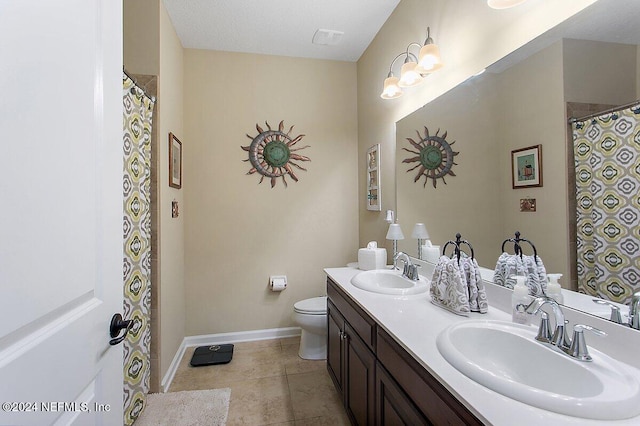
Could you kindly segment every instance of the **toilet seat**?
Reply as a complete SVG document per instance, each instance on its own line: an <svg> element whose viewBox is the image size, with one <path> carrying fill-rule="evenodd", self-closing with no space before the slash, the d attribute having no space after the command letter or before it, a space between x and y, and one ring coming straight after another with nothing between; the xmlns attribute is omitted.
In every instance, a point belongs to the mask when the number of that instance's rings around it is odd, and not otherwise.
<svg viewBox="0 0 640 426"><path fill-rule="evenodd" d="M327 300L326 296L319 296L321 297L316 297L299 301L294 304L294 311L297 313L307 315L327 315Z"/></svg>

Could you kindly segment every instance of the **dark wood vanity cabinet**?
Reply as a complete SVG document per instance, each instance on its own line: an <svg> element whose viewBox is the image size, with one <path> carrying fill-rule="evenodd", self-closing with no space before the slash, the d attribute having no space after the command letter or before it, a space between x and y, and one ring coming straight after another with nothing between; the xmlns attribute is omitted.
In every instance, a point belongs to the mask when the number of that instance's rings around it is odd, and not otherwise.
<svg viewBox="0 0 640 426"><path fill-rule="evenodd" d="M327 303L328 330L327 345L327 369L338 391L342 394L343 390L343 345L342 343L344 330L344 319L329 299Z"/></svg>
<svg viewBox="0 0 640 426"><path fill-rule="evenodd" d="M327 369L337 389L343 397L343 402L352 424L361 426L370 425L483 425L480 421L386 332L336 284L329 277L327 281L328 314Z"/></svg>
<svg viewBox="0 0 640 426"><path fill-rule="evenodd" d="M419 412L413 403L381 364L378 362L376 368L376 425L409 425L413 426L426 425L430 425L429 421Z"/></svg>
<svg viewBox="0 0 640 426"><path fill-rule="evenodd" d="M330 298L328 305L328 328L327 367L336 387L340 391L348 416L353 424L361 426L373 425L375 416L374 406L375 390L375 364L376 360L371 347L366 344L351 325L345 318L354 319L354 315L361 315L351 308L341 307L348 312L343 316ZM372 322L368 325L372 326L376 324ZM346 302L346 298L341 300ZM368 323L365 319L364 324Z"/></svg>

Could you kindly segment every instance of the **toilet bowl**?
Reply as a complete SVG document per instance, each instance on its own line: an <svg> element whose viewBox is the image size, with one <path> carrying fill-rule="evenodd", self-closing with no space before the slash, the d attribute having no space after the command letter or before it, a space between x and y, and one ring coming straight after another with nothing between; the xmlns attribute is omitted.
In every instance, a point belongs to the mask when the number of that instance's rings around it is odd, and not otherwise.
<svg viewBox="0 0 640 426"><path fill-rule="evenodd" d="M293 321L302 328L300 345L298 354L302 359L317 360L326 359L327 319L327 300L326 296L322 296L299 301L294 304L294 311L292 315Z"/></svg>

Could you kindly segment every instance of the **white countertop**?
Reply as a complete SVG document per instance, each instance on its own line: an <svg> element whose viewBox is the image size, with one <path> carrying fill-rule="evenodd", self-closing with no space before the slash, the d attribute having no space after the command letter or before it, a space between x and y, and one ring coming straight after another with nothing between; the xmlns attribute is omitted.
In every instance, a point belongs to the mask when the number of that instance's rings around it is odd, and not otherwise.
<svg viewBox="0 0 640 426"><path fill-rule="evenodd" d="M582 425L591 426L607 424L614 425L640 425L640 416L631 419L614 421L593 420L568 416L533 407L502 395L487 388L466 377L447 362L441 355L436 346L436 339L439 333L450 325L471 319L479 319L511 321L511 315L492 306L489 299L489 310L487 314L471 313L471 317L462 317L431 304L429 292L410 296L392 296L373 293L357 288L350 283L351 278L361 271L351 267L342 268L326 268L325 272L335 282L363 309L420 363L481 420L487 424L498 426L513 426L516 422L519 426ZM615 405L610 408L615 411Z"/></svg>

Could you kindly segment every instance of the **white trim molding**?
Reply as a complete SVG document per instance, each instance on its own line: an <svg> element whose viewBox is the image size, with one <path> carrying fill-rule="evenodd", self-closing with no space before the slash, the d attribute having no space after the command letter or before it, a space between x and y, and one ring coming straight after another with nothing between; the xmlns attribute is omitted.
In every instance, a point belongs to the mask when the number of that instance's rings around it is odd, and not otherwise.
<svg viewBox="0 0 640 426"><path fill-rule="evenodd" d="M185 337L177 351L168 370L162 379L161 388L163 393L168 391L175 374L187 348L218 344L224 344L255 341L275 339L300 336L302 330L298 327L255 330L215 334L190 336Z"/></svg>

